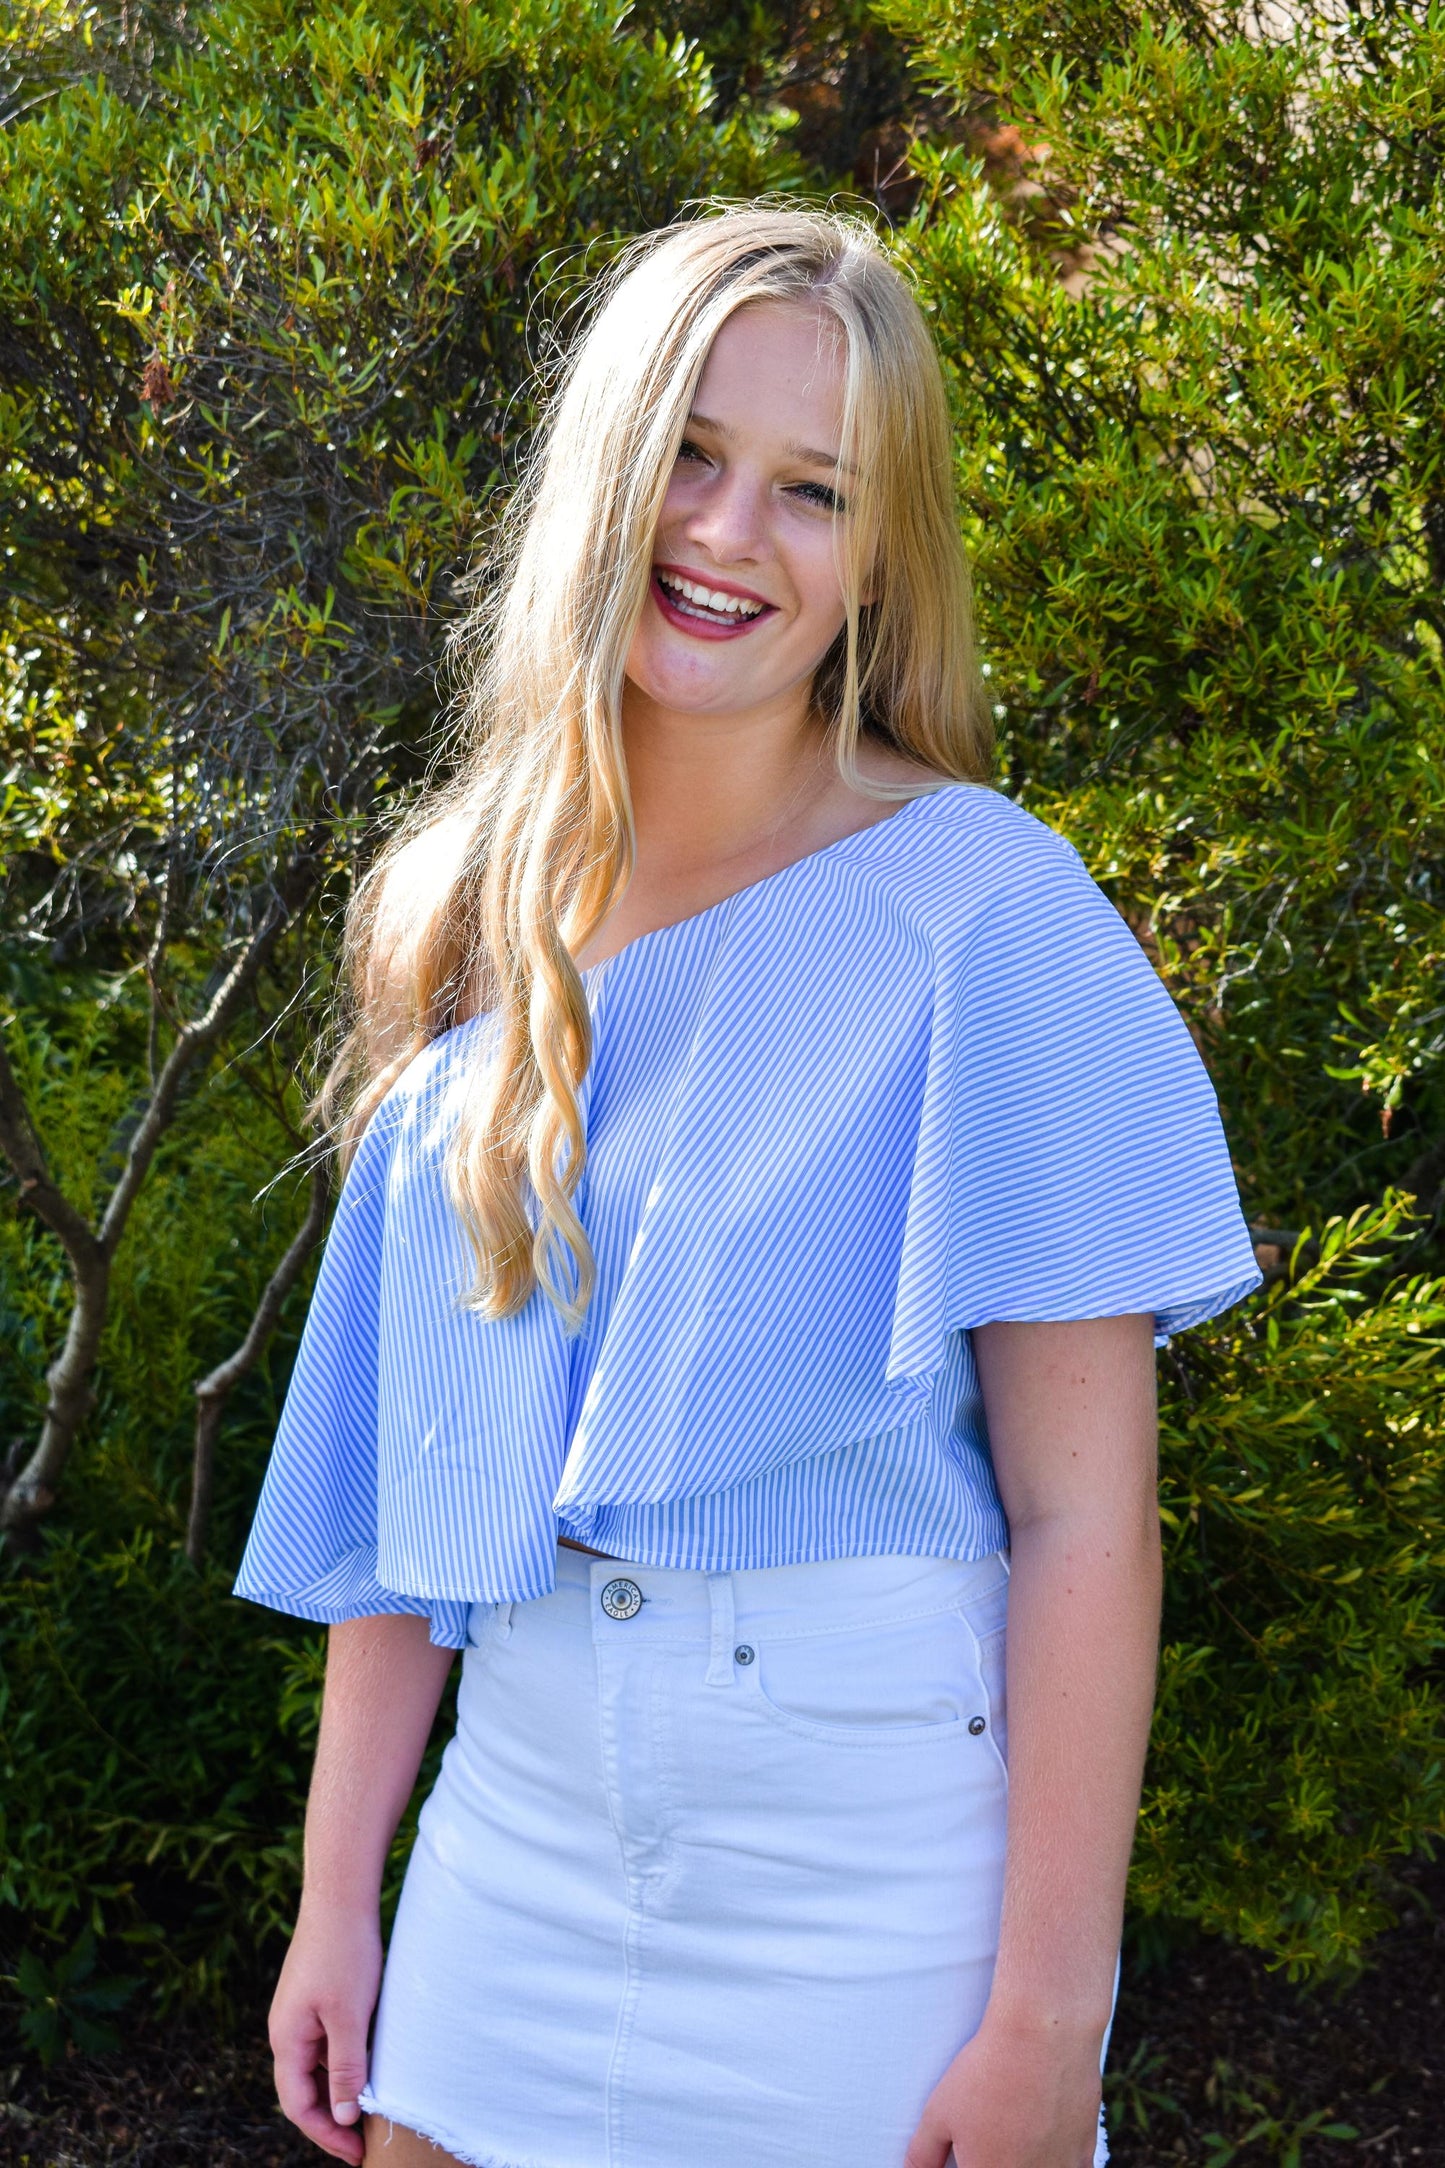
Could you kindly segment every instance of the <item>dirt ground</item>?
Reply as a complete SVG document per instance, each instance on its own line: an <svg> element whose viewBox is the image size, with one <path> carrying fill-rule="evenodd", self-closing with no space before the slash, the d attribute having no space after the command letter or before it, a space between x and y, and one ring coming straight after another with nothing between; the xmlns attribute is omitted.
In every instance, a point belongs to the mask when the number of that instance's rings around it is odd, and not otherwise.
<svg viewBox="0 0 1445 2168"><path fill-rule="evenodd" d="M1414 1876L1415 1902L1379 1948L1376 1968L1342 1997L1303 1996L1248 1954L1207 1943L1145 1975L1125 1976L1112 2048L1110 2089L1114 2168L1328 2168L1445 2168L1445 1868L1445 1861ZM69 2058L46 2074L0 2045L0 2168L302 2168L324 2160L288 2129L274 2109L260 2013L248 2037L229 2041L174 2025L139 2035L119 2055Z"/></svg>
<svg viewBox="0 0 1445 2168"><path fill-rule="evenodd" d="M1445 1860L1412 1873L1414 1901L1397 1928L1380 1942L1373 1970L1344 1995L1302 1994L1248 1953L1206 1943L1161 1970L1124 1982L1110 2055L1110 2120L1114 2168L1257 2168L1354 2168L1445 2168L1445 1865Z"/></svg>

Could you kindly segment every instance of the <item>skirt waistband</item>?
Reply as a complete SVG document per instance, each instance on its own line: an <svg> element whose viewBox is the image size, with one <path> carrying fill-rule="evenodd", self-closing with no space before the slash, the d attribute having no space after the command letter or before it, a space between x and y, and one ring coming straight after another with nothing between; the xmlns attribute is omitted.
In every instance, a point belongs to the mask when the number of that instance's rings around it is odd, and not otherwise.
<svg viewBox="0 0 1445 2168"><path fill-rule="evenodd" d="M664 1641L675 1646L704 1646L724 1634L747 1631L775 1641L846 1632L975 1606L1007 1585L1008 1556L999 1551L977 1560L882 1555L713 1572L652 1566L619 1559L602 1559L559 1545L554 1596L537 1600L572 1607L585 1604L594 1641ZM472 1636L489 1614L512 1606L475 1605Z"/></svg>

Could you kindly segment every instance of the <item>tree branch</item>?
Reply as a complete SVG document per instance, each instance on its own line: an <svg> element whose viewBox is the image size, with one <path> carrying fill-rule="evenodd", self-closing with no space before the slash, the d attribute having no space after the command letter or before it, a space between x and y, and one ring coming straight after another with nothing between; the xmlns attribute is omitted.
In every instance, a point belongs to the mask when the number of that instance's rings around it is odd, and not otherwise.
<svg viewBox="0 0 1445 2168"><path fill-rule="evenodd" d="M16 1174L20 1197L59 1238L70 1260L75 1296L62 1349L46 1373L47 1405L39 1444L0 1500L0 1529L26 1528L48 1511L73 1437L92 1404L90 1382L109 1300L109 1259L94 1230L52 1178L31 1112L3 1044L0 1040L0 1147Z"/></svg>
<svg viewBox="0 0 1445 2168"><path fill-rule="evenodd" d="M1249 1232L1257 1261L1263 1269L1261 1292L1289 1276L1291 1260L1304 1230L1280 1229L1250 1225ZM1319 1244L1312 1239L1306 1243L1303 1254L1306 1263L1312 1262L1319 1257ZM1274 1248L1279 1253L1273 1262L1268 1262L1259 1254L1262 1249Z"/></svg>
<svg viewBox="0 0 1445 2168"><path fill-rule="evenodd" d="M1251 1225L1248 1230L1253 1244L1280 1248L1287 1253L1292 1253L1300 1238L1301 1230L1283 1230Z"/></svg>
<svg viewBox="0 0 1445 2168"><path fill-rule="evenodd" d="M0 1149L16 1175L20 1197L60 1239L78 1273L99 1257L100 1247L95 1231L54 1181L25 1095L0 1037Z"/></svg>
<svg viewBox="0 0 1445 2168"><path fill-rule="evenodd" d="M112 1257L160 1140L173 1117L176 1101L185 1075L203 1053L209 1051L241 1005L270 956L296 905L278 898L271 903L259 925L201 1015L181 1029L162 1066L145 1113L130 1140L122 1170L108 1200L98 1236L107 1257Z"/></svg>
<svg viewBox="0 0 1445 2168"><path fill-rule="evenodd" d="M213 1496L215 1449L225 1405L234 1386L257 1364L279 1321L284 1303L324 1230L330 1193L330 1163L323 1160L313 1164L306 1217L266 1285L243 1341L235 1351L195 1386L197 1406L192 1487L185 1551L194 1567L202 1564Z"/></svg>
<svg viewBox="0 0 1445 2168"><path fill-rule="evenodd" d="M93 1403L91 1383L108 1309L111 1265L133 1205L161 1139L174 1116L181 1086L190 1068L212 1048L250 992L295 911L313 891L318 875L313 858L295 859L257 927L201 1014L181 1029L161 1069L97 1228L93 1228L51 1178L35 1124L12 1068L0 1045L0 1146L16 1173L22 1198L61 1240L71 1261L75 1296L62 1349L47 1373L47 1404L38 1445L0 1498L0 1530L16 1533L28 1530L50 1510L79 1428Z"/></svg>

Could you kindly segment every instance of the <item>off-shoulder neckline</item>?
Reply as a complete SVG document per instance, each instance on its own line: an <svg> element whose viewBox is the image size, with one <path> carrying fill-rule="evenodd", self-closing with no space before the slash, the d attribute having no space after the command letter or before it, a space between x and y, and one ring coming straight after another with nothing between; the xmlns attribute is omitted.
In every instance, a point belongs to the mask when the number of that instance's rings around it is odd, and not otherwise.
<svg viewBox="0 0 1445 2168"><path fill-rule="evenodd" d="M796 858L702 908L636 936L605 957L579 971L584 986L594 986L611 967L638 950L684 929L697 927L718 913L784 880L788 876L834 858L887 832L921 805L965 791L976 790L982 786L964 782L944 782L905 800L895 811Z"/></svg>

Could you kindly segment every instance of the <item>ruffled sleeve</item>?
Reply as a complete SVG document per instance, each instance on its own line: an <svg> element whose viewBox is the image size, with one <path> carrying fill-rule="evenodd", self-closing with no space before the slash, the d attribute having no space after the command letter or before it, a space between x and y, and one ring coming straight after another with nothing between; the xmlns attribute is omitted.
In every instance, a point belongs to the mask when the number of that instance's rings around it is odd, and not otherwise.
<svg viewBox="0 0 1445 2168"><path fill-rule="evenodd" d="M299 1617L329 1624L378 1613L428 1616L433 1644L465 1646L468 1604L398 1593L378 1580L378 1348L383 1236L396 1125L394 1105L384 1101L367 1127L348 1171L327 1240L263 1487L234 1590L241 1597Z"/></svg>
<svg viewBox="0 0 1445 2168"><path fill-rule="evenodd" d="M1158 1343L1237 1302L1260 1282L1209 1075L1177 1008L1131 931L1064 839L1012 808L1011 848L994 862L992 886L954 952L940 957L936 1008L887 1368L890 1384L903 1387L937 1371L948 1333L996 1320L1051 1321L1152 1312Z"/></svg>

